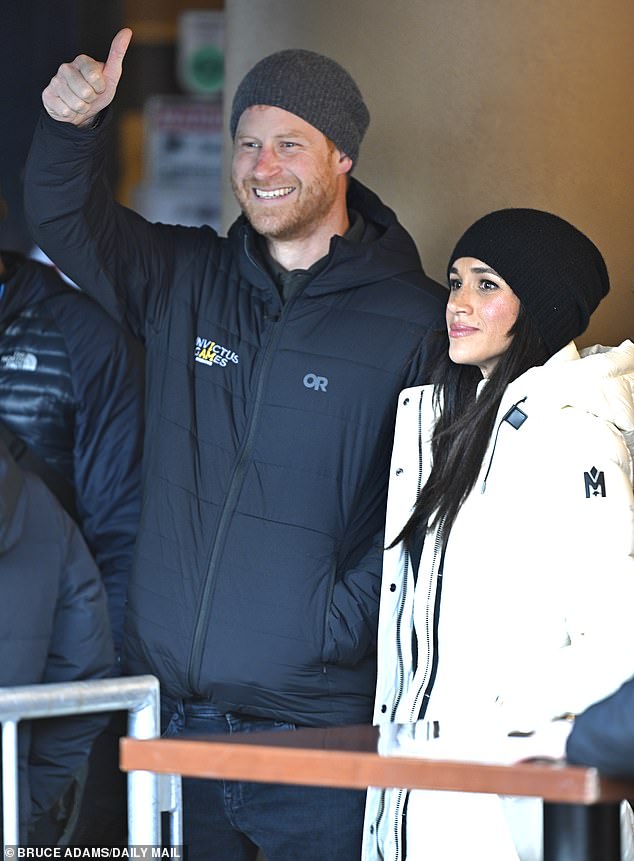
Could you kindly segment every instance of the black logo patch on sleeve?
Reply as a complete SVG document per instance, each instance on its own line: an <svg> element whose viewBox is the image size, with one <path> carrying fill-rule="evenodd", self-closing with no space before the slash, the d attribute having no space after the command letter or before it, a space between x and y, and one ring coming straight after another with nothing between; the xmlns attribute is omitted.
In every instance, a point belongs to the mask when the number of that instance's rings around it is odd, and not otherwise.
<svg viewBox="0 0 634 861"><path fill-rule="evenodd" d="M584 472L585 492L586 498L601 496L606 498L605 477L603 471L598 471L595 466L589 471Z"/></svg>

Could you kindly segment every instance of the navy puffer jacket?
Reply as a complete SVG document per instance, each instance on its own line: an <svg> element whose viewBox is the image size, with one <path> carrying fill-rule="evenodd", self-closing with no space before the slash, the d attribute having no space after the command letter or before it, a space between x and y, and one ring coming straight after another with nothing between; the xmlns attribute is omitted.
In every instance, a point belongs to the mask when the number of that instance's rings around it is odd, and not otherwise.
<svg viewBox="0 0 634 861"><path fill-rule="evenodd" d="M427 378L431 328L444 319L445 291L424 275L414 243L393 214L374 194L352 179L347 202L373 227L374 241L358 244L333 236L326 266L285 305L260 258L252 228L240 217L225 239L211 229L154 225L112 201L102 179L105 129L77 130L43 116L29 156L27 206L36 240L58 264L144 339L147 359L147 404L144 458L144 504L126 626L128 670L157 674L164 694L210 701L216 708L313 725L352 723L370 720L374 690L377 614L387 479L397 394L406 384Z"/></svg>
<svg viewBox="0 0 634 861"><path fill-rule="evenodd" d="M70 682L108 677L112 671L114 656L105 594L98 570L76 525L38 478L22 471L10 457L4 445L0 442L0 687L53 682ZM50 808L65 789L90 750L90 746L105 722L103 715L22 721L19 732L20 810L22 828Z"/></svg>
<svg viewBox="0 0 634 861"><path fill-rule="evenodd" d="M122 641L125 599L139 519L143 420L143 377L142 350L88 295L68 285L52 267L12 253L1 252L6 271L0 301L0 420L63 480L74 495L77 522L101 572L108 598L114 639L118 647Z"/></svg>

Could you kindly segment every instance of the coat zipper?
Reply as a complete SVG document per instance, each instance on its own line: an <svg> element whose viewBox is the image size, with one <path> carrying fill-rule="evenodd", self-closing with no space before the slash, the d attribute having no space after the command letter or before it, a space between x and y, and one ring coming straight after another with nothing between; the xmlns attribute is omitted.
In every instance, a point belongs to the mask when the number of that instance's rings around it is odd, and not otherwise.
<svg viewBox="0 0 634 861"><path fill-rule="evenodd" d="M422 700L429 700L435 676L435 665L437 658L437 648L433 650L432 667L428 677L429 663L432 652L429 633L430 623L430 600L435 571L439 555L440 559L436 579L441 581L442 576L443 558L441 551L443 543L443 520L438 527L435 539L427 600L426 618L425 625L427 640L427 665L425 671L426 682L421 685L416 695L410 713L410 722L415 722L416 716L421 717L422 706L417 705L423 692ZM399 789L394 809L394 817L392 825L395 844L394 861L398 861L402 856L401 850L404 840L403 828L405 827L404 815L409 800L410 790ZM441 587L439 583L434 604L433 639L436 644L436 632L439 616L439 600ZM381 799L381 816L384 805L385 789ZM377 817L377 830L380 817Z"/></svg>
<svg viewBox="0 0 634 861"><path fill-rule="evenodd" d="M395 851L394 860L398 861L403 855L402 849L405 838L404 830L406 823L404 818L409 799L409 790L399 789L394 809L393 834L395 845ZM432 646L430 642L430 601L434 579L434 573L442 544L443 532L443 520L438 527L435 538L426 607L426 617L425 626L427 642L427 663L424 678L428 676L430 658L432 654ZM422 399L422 391L419 409L419 464L418 493L420 493L422 482ZM404 667L400 677L400 687L391 719L394 720L396 708L403 694L404 678ZM435 675L432 659L432 670L427 684L425 688L424 697L429 698L429 689L433 682ZM400 612L397 621L397 651L402 657L402 648L400 644ZM417 702L423 687L421 687L415 698L410 714L410 721L414 720ZM434 615L434 626L438 624L437 597ZM441 567L436 578L443 577ZM435 633L432 638L435 643L436 638Z"/></svg>
<svg viewBox="0 0 634 861"><path fill-rule="evenodd" d="M439 619L440 599L442 588L442 583L444 555L441 551L444 543L444 516L438 526L434 542L433 555L431 565L431 573L426 605L425 628L427 647L427 662L423 681L414 699L410 712L410 722L420 719L424 716L435 678L438 657L437 642L437 631ZM430 625L431 594L434 581L436 581L436 596L433 609L433 623ZM430 641L430 627L433 644Z"/></svg>
<svg viewBox="0 0 634 861"><path fill-rule="evenodd" d="M390 721L393 722L403 693L404 683L404 662L401 641L401 627L403 611L406 602L408 581L407 573L410 562L410 555L406 547L404 553L405 578L396 622L396 636L398 679L397 692L391 709ZM421 436L422 438L422 414L423 392L421 391L419 399L418 416L419 458L418 466L417 497L422 488L422 479L423 469Z"/></svg>
<svg viewBox="0 0 634 861"><path fill-rule="evenodd" d="M519 404L520 404L526 401L526 396L512 405L511 407L500 420L496 429L494 440L486 471L482 481L480 490L481 494L485 494L487 480L490 472L497 444L499 433L504 422L508 422L511 415L516 411L517 411L526 418L525 414L519 409ZM517 429L524 422L522 422L518 425L510 424Z"/></svg>
<svg viewBox="0 0 634 861"><path fill-rule="evenodd" d="M403 590L396 622L396 642L397 648L398 682L397 691L389 719L394 722L397 709L403 694L405 675L401 631L402 615L406 601L408 580L407 573L411 561L409 552L405 548L404 555L405 576ZM393 824L393 835L395 843L395 861L400 857L400 847L402 842L401 827L401 817L400 811L405 794L405 804L410 793L400 788L395 805L395 816ZM419 401L418 420L419 457L418 468L417 497L422 488L423 465L422 426L422 416L423 392L421 391ZM385 804L386 790L382 790L379 803L379 809L375 819L375 827L377 850L380 861L385 861L379 842L380 824L385 812ZM433 576L430 581L430 593L433 580ZM428 645L428 656L430 651Z"/></svg>
<svg viewBox="0 0 634 861"><path fill-rule="evenodd" d="M208 617L216 581L215 574L224 546L224 542L234 510L234 505L241 490L250 460L253 442L257 428L263 399L263 391L268 378L268 373L284 328L285 321L297 295L296 293L282 308L279 318L273 324L266 344L258 373L254 403L242 446L237 458L222 508L208 566L194 629L188 667L188 677L190 688L194 691L198 689L205 636L207 631ZM244 251L254 265L258 265L249 254L245 237Z"/></svg>

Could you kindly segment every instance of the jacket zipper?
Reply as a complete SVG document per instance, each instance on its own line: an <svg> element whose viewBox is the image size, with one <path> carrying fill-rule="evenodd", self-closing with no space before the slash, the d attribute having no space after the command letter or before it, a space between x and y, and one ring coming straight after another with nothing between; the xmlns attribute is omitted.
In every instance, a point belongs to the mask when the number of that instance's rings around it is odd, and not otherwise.
<svg viewBox="0 0 634 861"><path fill-rule="evenodd" d="M441 551L443 534L443 520L438 527L435 539L427 599L426 620L425 624L427 639L427 663L425 674L427 681L420 686L410 712L410 722L414 722L418 710L420 716L423 707L418 705L421 693L423 693L422 699L428 701L431 694L431 690L435 677L435 656L432 660L432 669L427 680L431 651L429 631L430 625L430 597L439 555L441 556L436 579L441 579L443 562ZM394 861L398 861L402 857L401 848L403 844L404 813L408 803L410 790L399 789L394 809L394 817L392 825L395 844ZM438 624L439 594L437 590L437 596L434 607L434 630ZM384 789L381 800L381 816L383 811L385 794ZM378 832L379 815L376 826Z"/></svg>
<svg viewBox="0 0 634 861"><path fill-rule="evenodd" d="M297 295L296 293L282 308L279 318L273 323L264 351L257 377L255 399L242 446L237 458L222 508L204 583L199 609L196 619L188 668L188 678L191 689L197 690L200 676L203 647L207 628L209 611L212 601L215 584L215 574L224 546L224 542L230 521L234 511L234 506L241 489L251 456L253 440L257 429L263 398L263 393L269 370L284 328L285 321ZM257 265L249 253L245 236L244 249L251 262Z"/></svg>
<svg viewBox="0 0 634 861"><path fill-rule="evenodd" d="M408 579L406 575L396 622L396 635L398 674L398 684L397 691L391 711L390 720L394 722L397 709L403 694L404 684L404 664L401 631L402 615L406 600ZM402 839L401 808L405 797L405 804L410 793L400 788L395 805L395 816L393 824L393 834L395 842L395 859L398 861ZM418 417L419 458L418 467L417 497L422 488L423 463L422 454L422 416L423 392L421 391L419 402ZM379 804L379 808L375 821L376 841L379 861L384 859L379 840L380 824L385 812L385 804L386 790L382 790ZM410 562L410 553L405 548L404 557L405 572L407 572ZM430 593L433 580L433 576L430 580ZM430 651L428 638L428 661ZM435 548L434 555L434 561L437 552Z"/></svg>
<svg viewBox="0 0 634 861"><path fill-rule="evenodd" d="M389 721L394 722L395 716L403 693L404 683L404 665L403 652L401 642L401 627L403 610L406 602L408 580L407 573L410 562L410 555L406 547L404 553L404 564L406 573L396 623L396 636L398 679L397 692L392 707ZM423 392L421 391L419 399L418 418L419 458L418 466L417 497L420 492L422 487L422 475L423 471L421 438L422 434L422 412Z"/></svg>
<svg viewBox="0 0 634 861"><path fill-rule="evenodd" d="M410 794L409 790L399 789L394 809L393 832L395 844L395 861L403 857L402 848L405 839L404 830L406 823L404 818ZM432 651L430 640L430 600L438 556L442 545L443 525L442 520L436 532L426 606L426 617L425 626L427 642L427 664L424 678L428 676L430 658ZM422 430L422 401L423 397L421 392L418 429L419 437L419 462L418 493L420 493L422 482L422 446L421 442ZM400 686L393 711L392 720L394 719L396 708L402 696L404 683L404 669L401 665L400 672ZM400 644L400 612L397 621L397 646L398 654L402 656L402 648ZM415 698L410 714L410 721L414 720L417 702L423 687L421 687ZM423 696L429 697L428 691L435 675L433 668ZM438 613L434 611L434 625L437 625ZM438 577L442 577L442 571L438 570Z"/></svg>
<svg viewBox="0 0 634 861"><path fill-rule="evenodd" d="M414 699L410 712L410 723L425 716L426 704L431 696L431 689L435 680L435 673L437 658L437 645L434 649L430 641L430 627L432 631L432 638L435 644L437 637L437 629L439 618L439 603L443 572L443 556L441 552L444 535L444 517L440 522L437 529L434 544L430 578L426 606L425 627L427 646L427 662L423 681ZM434 580L437 580L436 597L434 604L433 623L430 626L430 600ZM423 711L423 703L425 703L425 711ZM430 669L430 657L431 659L431 672Z"/></svg>
<svg viewBox="0 0 634 861"><path fill-rule="evenodd" d="M519 407L520 404L526 401L526 396L512 405L511 407L500 420L497 426L493 444L486 471L482 481L480 490L481 494L485 494L487 480L490 472L498 440L498 436L502 426L512 412Z"/></svg>

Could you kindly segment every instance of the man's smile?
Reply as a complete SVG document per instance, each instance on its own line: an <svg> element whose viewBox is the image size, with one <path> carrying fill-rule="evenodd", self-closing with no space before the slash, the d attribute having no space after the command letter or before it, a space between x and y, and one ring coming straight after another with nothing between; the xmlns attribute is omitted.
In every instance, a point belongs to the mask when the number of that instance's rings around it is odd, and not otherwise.
<svg viewBox="0 0 634 861"><path fill-rule="evenodd" d="M294 186L289 186L273 189L254 188L253 190L257 198L264 199L273 199L286 197L296 190Z"/></svg>

